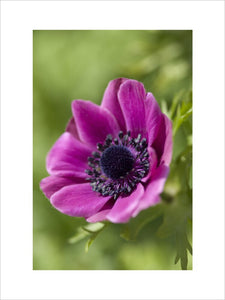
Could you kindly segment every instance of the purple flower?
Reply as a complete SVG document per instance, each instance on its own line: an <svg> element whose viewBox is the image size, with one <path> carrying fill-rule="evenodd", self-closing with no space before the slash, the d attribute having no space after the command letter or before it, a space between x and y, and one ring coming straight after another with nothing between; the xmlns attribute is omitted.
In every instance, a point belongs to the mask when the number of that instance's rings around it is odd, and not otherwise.
<svg viewBox="0 0 225 300"><path fill-rule="evenodd" d="M89 222L95 222L106 220L116 223L127 222L131 217L135 217L139 212L158 203L168 174L172 153L172 123L161 111L152 93L146 93L143 84L135 80L120 78L110 82L105 92L101 106L88 101L76 100L72 101L72 110L73 116L67 126L66 130L56 142L48 154L47 159L47 170L50 176L42 180L40 184L42 190L53 206L61 212L70 216L83 217Z"/></svg>

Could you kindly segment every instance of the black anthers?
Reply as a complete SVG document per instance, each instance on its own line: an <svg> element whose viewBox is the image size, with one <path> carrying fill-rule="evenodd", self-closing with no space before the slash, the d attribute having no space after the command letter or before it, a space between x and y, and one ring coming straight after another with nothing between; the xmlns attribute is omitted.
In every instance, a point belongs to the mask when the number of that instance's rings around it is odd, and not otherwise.
<svg viewBox="0 0 225 300"><path fill-rule="evenodd" d="M125 135L121 130L116 137L113 138L111 134L107 135L104 143L98 143L96 147L98 151L94 151L91 157L88 157L88 164L90 168L85 171L89 177L86 178L92 187L93 191L100 193L103 196L112 196L115 201L120 196L125 197L130 195L135 190L138 183L148 174L150 166L149 161L149 156L147 148L148 144L146 138L141 139L141 134L138 134L136 138L131 138L131 133L129 130Z"/></svg>

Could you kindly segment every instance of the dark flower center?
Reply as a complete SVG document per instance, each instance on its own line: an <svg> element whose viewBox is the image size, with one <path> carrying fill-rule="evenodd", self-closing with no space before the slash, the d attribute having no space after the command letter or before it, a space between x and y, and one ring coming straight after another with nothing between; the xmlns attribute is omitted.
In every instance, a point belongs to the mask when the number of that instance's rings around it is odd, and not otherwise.
<svg viewBox="0 0 225 300"><path fill-rule="evenodd" d="M114 179L119 179L119 178L124 176L129 173L132 169L134 164L134 158L129 149L121 145L113 145L105 150L102 154L100 161L100 165L102 170L109 178Z"/></svg>
<svg viewBox="0 0 225 300"><path fill-rule="evenodd" d="M124 197L129 196L136 188L138 183L148 174L150 165L149 164L149 156L147 148L148 144L145 138L141 138L141 133L135 138L130 137L130 133L129 131L124 135L122 131L118 133L118 138L113 139L111 135L107 136L104 143L97 143L97 151L94 151L91 157L88 157L88 164L90 168L84 171L88 174L87 180L89 181L93 191L100 193L103 196L111 196L116 200L119 196Z"/></svg>

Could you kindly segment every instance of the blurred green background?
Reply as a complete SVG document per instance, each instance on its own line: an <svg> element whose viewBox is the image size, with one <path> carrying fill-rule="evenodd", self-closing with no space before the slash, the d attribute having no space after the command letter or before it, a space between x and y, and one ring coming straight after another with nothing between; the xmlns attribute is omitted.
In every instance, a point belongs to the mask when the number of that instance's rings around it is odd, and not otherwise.
<svg viewBox="0 0 225 300"><path fill-rule="evenodd" d="M116 30L104 31L33 31L33 38L33 269L38 270L101 270L105 269L116 270L170 270L180 269L180 264L173 264L177 252L176 238L173 234L162 238L155 233L163 222L164 217L160 216L145 226L138 236L135 242L127 241L120 237L122 224L109 225L95 240L88 253L84 251L85 239L71 245L68 240L80 226L86 224L85 220L81 218L73 218L60 213L52 207L40 190L39 185L40 180L48 175L45 168L45 161L46 155L57 138L62 134L71 115L71 100L76 99L85 99L100 104L105 89L109 81L118 77L124 77L136 79L144 83L146 90L152 92L165 112L170 109L175 98L182 91L191 91L192 79L192 32L184 30L176 31L150 31ZM188 126L181 126L174 139L174 160L186 149L191 135L191 119ZM188 269L192 268L191 256L189 255ZM191 240L191 228L187 233ZM167 185L169 191L170 183L170 178Z"/></svg>

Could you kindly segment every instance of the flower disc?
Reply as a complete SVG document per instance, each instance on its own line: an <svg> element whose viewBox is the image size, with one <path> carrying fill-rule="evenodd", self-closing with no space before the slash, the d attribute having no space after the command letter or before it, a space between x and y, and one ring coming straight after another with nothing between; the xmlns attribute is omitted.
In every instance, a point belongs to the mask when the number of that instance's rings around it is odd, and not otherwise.
<svg viewBox="0 0 225 300"><path fill-rule="evenodd" d="M100 162L100 165L102 170L109 178L113 179L117 179L124 176L129 172L132 170L134 163L134 158L129 149L121 145L113 145L105 150L102 154Z"/></svg>

